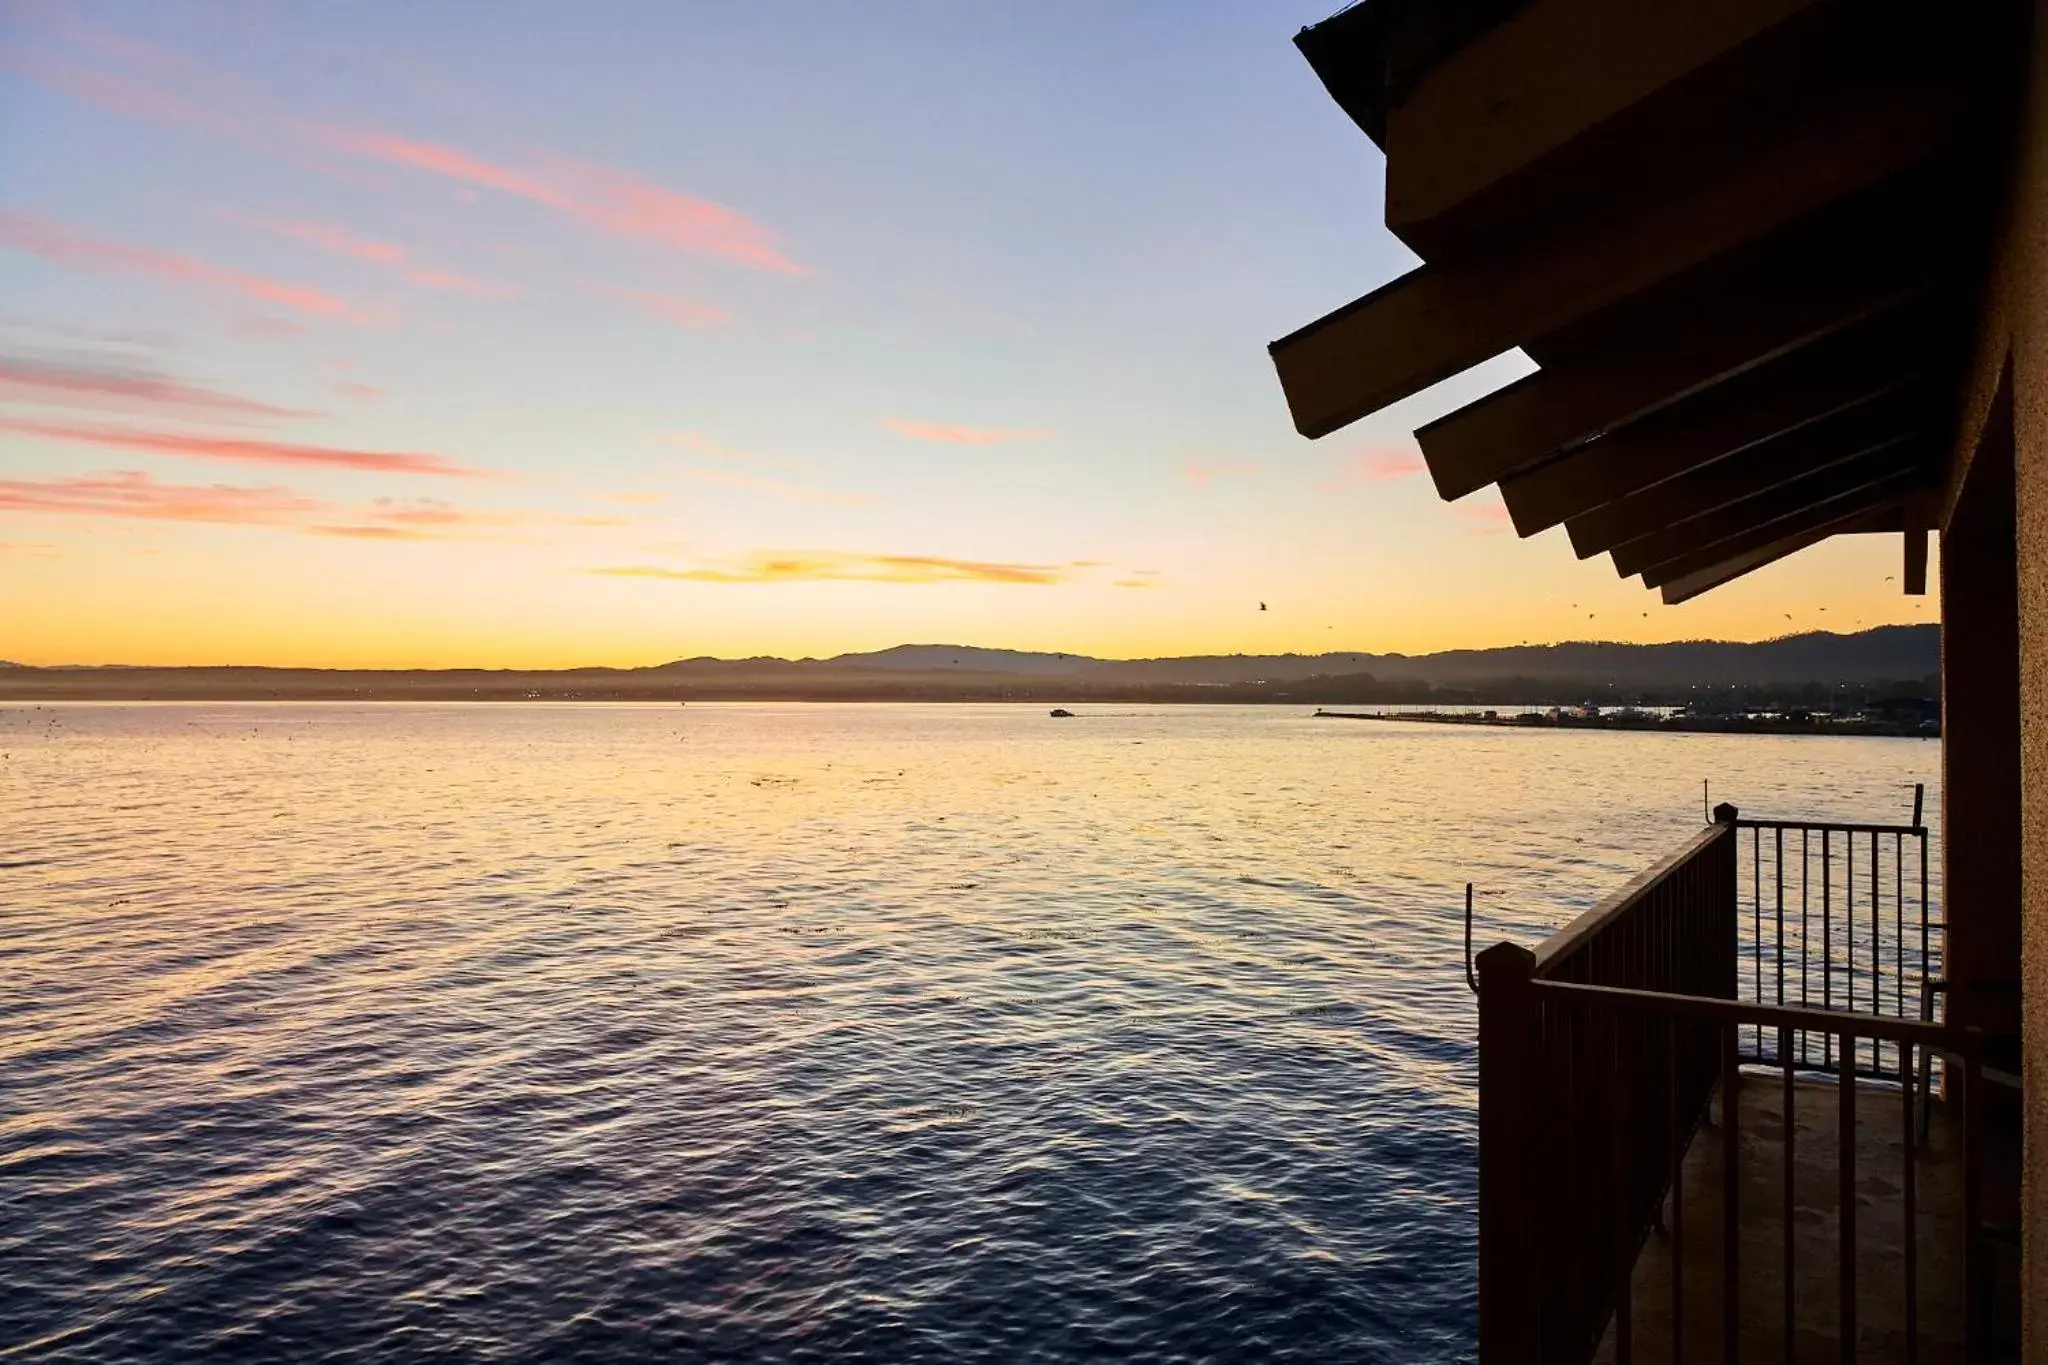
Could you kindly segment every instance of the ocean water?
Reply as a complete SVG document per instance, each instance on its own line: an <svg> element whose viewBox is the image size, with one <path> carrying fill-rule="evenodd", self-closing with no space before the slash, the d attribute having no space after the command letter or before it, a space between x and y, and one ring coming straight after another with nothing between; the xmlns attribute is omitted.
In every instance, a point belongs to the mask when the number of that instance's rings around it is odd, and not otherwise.
<svg viewBox="0 0 2048 1365"><path fill-rule="evenodd" d="M1462 883L1479 884L1482 938L1538 939L1697 828L1703 782L1750 813L1903 820L1918 780L1938 811L1938 745L1916 740L1493 731L1307 719L1307 708L1091 707L1063 722L1032 706L189 705L0 707L0 1352L30 1360L763 1360L768 1361L1459 1360L1472 1352L1475 1017L1460 965Z"/></svg>

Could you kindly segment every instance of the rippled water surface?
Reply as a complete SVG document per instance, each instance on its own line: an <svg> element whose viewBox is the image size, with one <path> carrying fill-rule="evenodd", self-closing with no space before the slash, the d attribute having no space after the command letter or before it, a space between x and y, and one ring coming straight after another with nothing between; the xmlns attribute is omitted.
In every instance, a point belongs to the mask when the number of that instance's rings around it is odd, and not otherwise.
<svg viewBox="0 0 2048 1365"><path fill-rule="evenodd" d="M0 708L0 1348L46 1359L681 1359L938 1361L1458 1359L1471 1351L1475 1020L1460 968L1461 884L1482 887L1482 934L1534 941L1697 827L1702 779L1752 812L1899 819L1939 756L1927 741L1495 731L1307 719L1299 708L1146 708L1052 722L1040 708L907 706L271 705Z"/></svg>

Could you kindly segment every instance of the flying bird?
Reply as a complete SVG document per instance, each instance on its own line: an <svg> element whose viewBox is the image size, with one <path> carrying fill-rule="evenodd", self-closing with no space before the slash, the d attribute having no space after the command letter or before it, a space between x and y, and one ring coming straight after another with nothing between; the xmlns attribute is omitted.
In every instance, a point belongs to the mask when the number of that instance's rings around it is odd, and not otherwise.
<svg viewBox="0 0 2048 1365"><path fill-rule="evenodd" d="M1267 604L1262 601L1259 604L1259 609L1262 613L1268 610Z"/></svg>

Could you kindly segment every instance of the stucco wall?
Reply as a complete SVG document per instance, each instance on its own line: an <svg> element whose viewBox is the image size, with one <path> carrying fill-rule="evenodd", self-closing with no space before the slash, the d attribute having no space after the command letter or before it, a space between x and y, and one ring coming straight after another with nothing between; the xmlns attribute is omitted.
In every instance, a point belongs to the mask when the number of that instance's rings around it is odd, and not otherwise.
<svg viewBox="0 0 2048 1365"><path fill-rule="evenodd" d="M2048 1365L2048 316L2048 73L2048 0L2036 0L2031 73L2006 259L2005 308L2009 319L2013 382L2020 632L2022 799L2022 967L2025 1043L2026 1142L2022 1237L2027 1288L2024 1360L2030 1365Z"/></svg>

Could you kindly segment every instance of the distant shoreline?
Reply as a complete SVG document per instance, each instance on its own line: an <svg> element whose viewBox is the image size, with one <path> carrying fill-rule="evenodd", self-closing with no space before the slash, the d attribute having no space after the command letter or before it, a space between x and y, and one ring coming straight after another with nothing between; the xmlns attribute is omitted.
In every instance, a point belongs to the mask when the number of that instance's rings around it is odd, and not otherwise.
<svg viewBox="0 0 2048 1365"><path fill-rule="evenodd" d="M0 703L79 701L236 701L949 702L1079 706L1113 704L1263 704L1360 709L1390 706L1602 707L1668 706L1720 712L1779 710L1834 711L1905 705L1933 708L1938 697L1939 635L1935 627L1899 626L1845 635L1813 633L1754 644L1704 641L1651 645L1587 642L1450 651L1420 656L1354 653L1190 656L1123 660L953 645L912 645L829 658L691 658L639 667L503 668L328 668L249 666L38 666L0 663Z"/></svg>
<svg viewBox="0 0 2048 1365"><path fill-rule="evenodd" d="M1755 734L1923 738L1939 739L1939 722L1916 724L1860 715L1843 716L1800 713L1744 714L1688 714L1660 715L1637 712L1582 714L1501 706L1475 714L1432 711L1388 712L1338 712L1318 709L1311 718L1451 725L1482 728L1529 729L1564 729L1672 733Z"/></svg>

